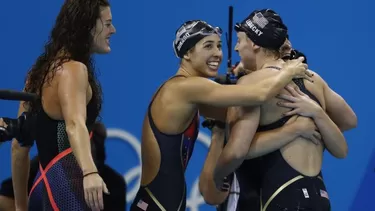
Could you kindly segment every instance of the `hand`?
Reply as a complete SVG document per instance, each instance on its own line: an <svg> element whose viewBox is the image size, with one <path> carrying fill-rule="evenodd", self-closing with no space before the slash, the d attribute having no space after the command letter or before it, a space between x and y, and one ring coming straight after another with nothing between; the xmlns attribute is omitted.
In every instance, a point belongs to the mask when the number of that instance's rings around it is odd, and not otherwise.
<svg viewBox="0 0 375 211"><path fill-rule="evenodd" d="M283 70L291 72L294 77L297 78L303 78L311 82L313 82L312 78L313 74L312 72L308 71L308 65L303 63L304 59L304 57L299 57L298 59L288 60L283 64Z"/></svg>
<svg viewBox="0 0 375 211"><path fill-rule="evenodd" d="M296 129L294 130L296 131L298 135L311 141L315 144L318 145L322 140L321 135L317 130L317 128L314 122L311 118L303 117L299 116L293 123L289 124Z"/></svg>
<svg viewBox="0 0 375 211"><path fill-rule="evenodd" d="M106 185L98 173L94 173L88 175L83 178L84 192L86 202L89 207L93 210L102 210L104 209L103 196L103 192L107 194L109 194L109 192L106 186Z"/></svg>
<svg viewBox="0 0 375 211"><path fill-rule="evenodd" d="M319 104L318 104L307 95L302 92L298 87L294 88L288 85L285 89L292 95L288 95L282 94L278 95L277 98L287 101L279 101L277 104L278 106L292 109L294 110L284 113L284 116L289 116L298 114L299 115L307 117L311 117L314 118L319 112L323 111ZM290 102L285 102L288 101Z"/></svg>
<svg viewBox="0 0 375 211"><path fill-rule="evenodd" d="M8 140L9 139L8 135L9 137L8 131L6 129L8 125L7 125L3 119L4 118L0 118L0 145L2 141L3 142L4 142Z"/></svg>
<svg viewBox="0 0 375 211"><path fill-rule="evenodd" d="M226 177L224 177L224 179L216 181L215 182L216 188L221 191L224 192L228 192L230 188L230 182L228 178Z"/></svg>

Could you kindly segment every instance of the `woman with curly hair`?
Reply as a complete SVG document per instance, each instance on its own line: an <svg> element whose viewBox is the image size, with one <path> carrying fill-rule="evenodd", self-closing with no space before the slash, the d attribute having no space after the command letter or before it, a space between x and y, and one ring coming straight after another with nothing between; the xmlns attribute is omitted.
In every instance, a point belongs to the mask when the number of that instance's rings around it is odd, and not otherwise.
<svg viewBox="0 0 375 211"><path fill-rule="evenodd" d="M102 94L100 85L96 78L92 57L93 53L105 54L110 52L109 37L116 32L112 22L112 16L109 2L105 0L66 0L60 11L49 39L45 46L44 51L37 59L27 76L26 80L25 91L38 94L41 100L34 102L21 102L19 114L25 111L33 113L37 116L36 133L36 143L38 151L40 167L28 200L27 195L27 186L29 163L29 148L22 147L17 140L13 140L12 147L12 173L14 189L16 210L98 210L103 209L103 192L108 193L106 186L99 174L91 154L90 141L90 129L99 115L102 103Z"/></svg>

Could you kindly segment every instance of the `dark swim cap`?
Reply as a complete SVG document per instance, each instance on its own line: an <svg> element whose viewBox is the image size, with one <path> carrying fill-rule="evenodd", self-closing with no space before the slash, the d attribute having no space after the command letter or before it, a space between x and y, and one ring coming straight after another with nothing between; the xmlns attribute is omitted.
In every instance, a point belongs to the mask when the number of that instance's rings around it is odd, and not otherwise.
<svg viewBox="0 0 375 211"><path fill-rule="evenodd" d="M207 36L214 35L212 34L217 34L221 37L222 30L218 27L214 27L203 21L199 20L190 20L192 21L188 21L183 24L179 28L176 32L176 37L174 41L173 42L173 48L175 53L177 57L182 58L186 53L188 51L197 43L202 39Z"/></svg>
<svg viewBox="0 0 375 211"><path fill-rule="evenodd" d="M284 24L281 18L277 13L272 10L268 9L261 10L256 10L251 13L247 18L240 23L235 24L235 30L238 32L245 32L252 42L253 42L257 45L268 49L277 50L282 46L286 39L288 35L288 29Z"/></svg>

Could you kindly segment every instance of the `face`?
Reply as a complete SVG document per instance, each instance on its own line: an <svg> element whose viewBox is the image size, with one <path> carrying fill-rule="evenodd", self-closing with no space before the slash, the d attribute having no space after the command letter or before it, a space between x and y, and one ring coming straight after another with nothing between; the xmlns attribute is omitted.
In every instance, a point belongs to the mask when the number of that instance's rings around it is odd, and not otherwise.
<svg viewBox="0 0 375 211"><path fill-rule="evenodd" d="M255 50L259 47L254 44L247 36L244 32L238 32L237 35L238 39L234 50L238 52L241 59L241 63L242 63L244 69L250 70L254 70L255 66L256 68Z"/></svg>
<svg viewBox="0 0 375 211"><path fill-rule="evenodd" d="M285 57L286 56L290 56L292 49L291 43L287 38L286 40L282 46L281 45L280 52L281 58Z"/></svg>
<svg viewBox="0 0 375 211"><path fill-rule="evenodd" d="M110 36L116 32L116 30L112 23L112 16L111 12L110 7L102 7L101 10L100 14L100 18L96 21L96 26L93 30L92 34L94 38L93 43L93 52L95 53L102 54L109 53L111 49L110 48Z"/></svg>
<svg viewBox="0 0 375 211"><path fill-rule="evenodd" d="M221 63L222 59L222 43L220 37L215 34L206 37L199 41L184 57L184 59L190 62L192 66L195 70L199 71L200 75L207 77L214 77L217 75L219 67Z"/></svg>

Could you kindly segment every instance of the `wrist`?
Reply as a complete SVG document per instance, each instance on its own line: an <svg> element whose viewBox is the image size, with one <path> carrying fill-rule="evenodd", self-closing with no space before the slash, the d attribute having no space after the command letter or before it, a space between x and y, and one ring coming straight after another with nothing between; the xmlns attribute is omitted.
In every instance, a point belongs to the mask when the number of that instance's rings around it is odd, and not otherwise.
<svg viewBox="0 0 375 211"><path fill-rule="evenodd" d="M84 176L90 174L95 173L99 172L98 171L96 167L92 167L90 168L82 169L82 173Z"/></svg>
<svg viewBox="0 0 375 211"><path fill-rule="evenodd" d="M285 126L285 130L288 135L292 137L292 140L302 135L303 131L302 130L299 126L298 124L290 124Z"/></svg>
<svg viewBox="0 0 375 211"><path fill-rule="evenodd" d="M325 111L321 108L319 108L321 107L317 108L312 117L315 121L316 120L323 119L326 115Z"/></svg>

